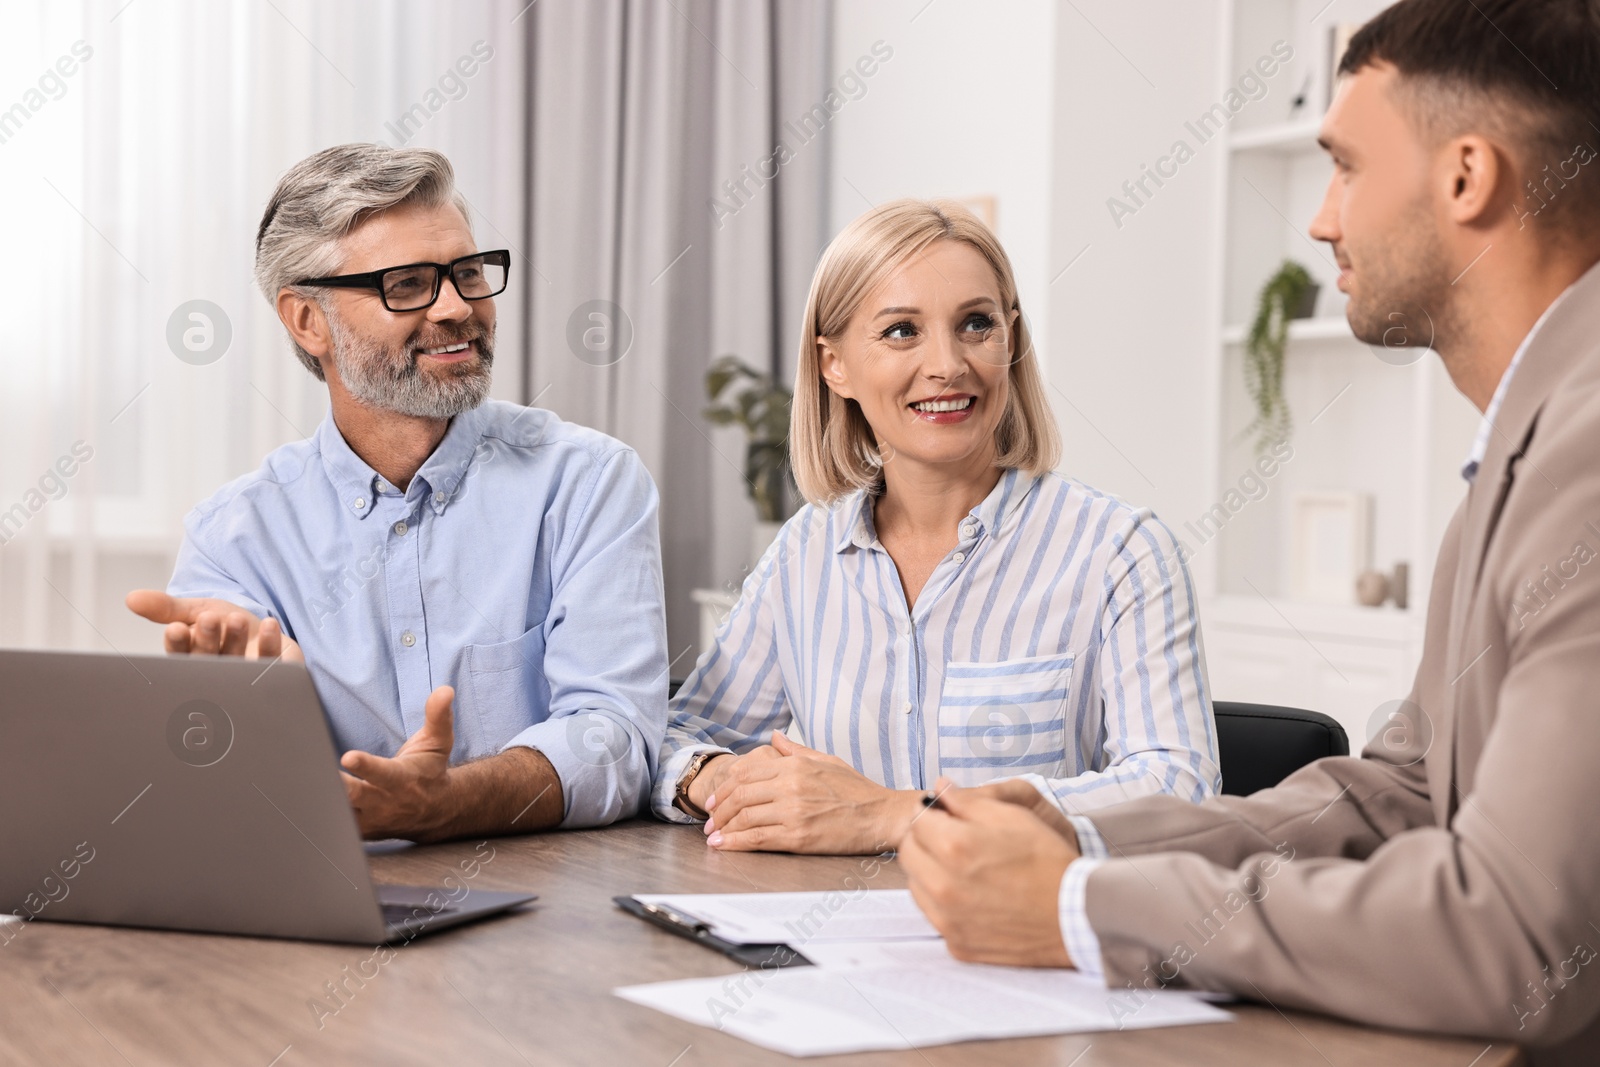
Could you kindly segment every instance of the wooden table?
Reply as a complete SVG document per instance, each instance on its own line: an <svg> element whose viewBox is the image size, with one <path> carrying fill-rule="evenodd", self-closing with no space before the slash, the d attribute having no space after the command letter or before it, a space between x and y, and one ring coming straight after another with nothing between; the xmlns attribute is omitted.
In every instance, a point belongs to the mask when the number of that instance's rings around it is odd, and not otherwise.
<svg viewBox="0 0 1600 1067"><path fill-rule="evenodd" d="M625 893L844 889L851 875L873 888L902 888L906 880L895 862L873 863L853 858L720 854L708 849L697 829L634 821L611 829L432 846L372 857L378 880L434 885L487 856L467 885L539 892L541 900L517 913L423 938L378 955L373 948L40 923L21 928L0 951L0 1064L234 1064L285 1067L307 1064L413 1063L477 1065L624 1064L658 1067L798 1062L713 1030L696 1027L610 995L616 985L735 973L737 964L616 910L610 897ZM869 1064L1238 1065L1504 1067L1522 1060L1511 1046L1363 1029L1315 1016L1238 1004L1233 1024L975 1043L810 1061ZM334 999L327 983L342 984L346 992Z"/></svg>

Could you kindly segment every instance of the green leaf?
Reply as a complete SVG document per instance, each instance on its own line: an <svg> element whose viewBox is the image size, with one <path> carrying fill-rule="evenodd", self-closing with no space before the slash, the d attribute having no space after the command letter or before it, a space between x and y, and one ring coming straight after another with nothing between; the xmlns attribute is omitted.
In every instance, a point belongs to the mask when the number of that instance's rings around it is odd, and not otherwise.
<svg viewBox="0 0 1600 1067"><path fill-rule="evenodd" d="M1244 383L1252 401L1255 418L1243 434L1256 434L1256 448L1259 453L1287 436L1291 423L1287 401L1283 393L1284 363L1290 319L1314 283L1304 266L1286 259L1264 285L1259 296L1256 311L1245 340L1243 367Z"/></svg>
<svg viewBox="0 0 1600 1067"><path fill-rule="evenodd" d="M746 390L738 395L737 401L742 423L748 428L753 429L756 424L755 407L760 398L758 393L752 390Z"/></svg>
<svg viewBox="0 0 1600 1067"><path fill-rule="evenodd" d="M714 367L706 373L706 390L709 399L717 399L722 392L733 379L734 374L730 369Z"/></svg>
<svg viewBox="0 0 1600 1067"><path fill-rule="evenodd" d="M782 521L786 488L792 485L791 460L788 447L793 397L792 390L765 373L759 372L730 353L713 361L706 371L706 388L711 403L703 413L709 424L720 426L740 425L746 432L745 476L748 494L764 521Z"/></svg>

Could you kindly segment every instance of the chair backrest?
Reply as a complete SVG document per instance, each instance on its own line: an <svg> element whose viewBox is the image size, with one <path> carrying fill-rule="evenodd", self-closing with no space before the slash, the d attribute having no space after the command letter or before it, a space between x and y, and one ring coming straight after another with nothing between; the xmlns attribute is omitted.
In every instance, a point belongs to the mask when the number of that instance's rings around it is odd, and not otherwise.
<svg viewBox="0 0 1600 1067"><path fill-rule="evenodd" d="M1325 757L1349 755L1347 732L1332 718L1318 712L1268 705L1219 701L1214 704L1224 794L1245 795L1276 785L1299 768Z"/></svg>

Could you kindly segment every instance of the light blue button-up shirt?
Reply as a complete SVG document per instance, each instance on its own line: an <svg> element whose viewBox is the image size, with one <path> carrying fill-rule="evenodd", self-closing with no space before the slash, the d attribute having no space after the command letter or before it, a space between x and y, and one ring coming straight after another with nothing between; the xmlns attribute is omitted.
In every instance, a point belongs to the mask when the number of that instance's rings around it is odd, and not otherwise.
<svg viewBox="0 0 1600 1067"><path fill-rule="evenodd" d="M564 793L564 827L596 826L635 814L646 797L665 726L667 666L656 488L636 453L620 442L537 409L492 400L453 419L447 433L404 491L389 484L349 448L329 414L313 437L274 450L259 470L230 483L191 512L169 591L174 596L219 598L278 621L302 649L338 746L390 756L422 725L426 697L439 684L455 686L453 763L488 756L517 745L537 749L554 765Z"/></svg>

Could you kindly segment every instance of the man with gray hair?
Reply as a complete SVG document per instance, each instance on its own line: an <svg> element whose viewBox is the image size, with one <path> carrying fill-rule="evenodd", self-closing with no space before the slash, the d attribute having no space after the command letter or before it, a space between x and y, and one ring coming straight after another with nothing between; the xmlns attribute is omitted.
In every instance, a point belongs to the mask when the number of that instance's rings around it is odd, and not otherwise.
<svg viewBox="0 0 1600 1067"><path fill-rule="evenodd" d="M260 469L227 485L192 511L169 590L130 592L129 608L166 627L167 651L304 659L332 726L350 799L365 836L421 840L604 824L634 814L646 796L664 730L667 665L656 490L637 454L619 442L542 410L486 400L494 357L495 297L506 288L510 253L478 250L449 161L435 151L353 143L324 150L298 163L279 181L258 230L255 275L306 368L329 387L330 411L314 435L271 452Z"/></svg>

